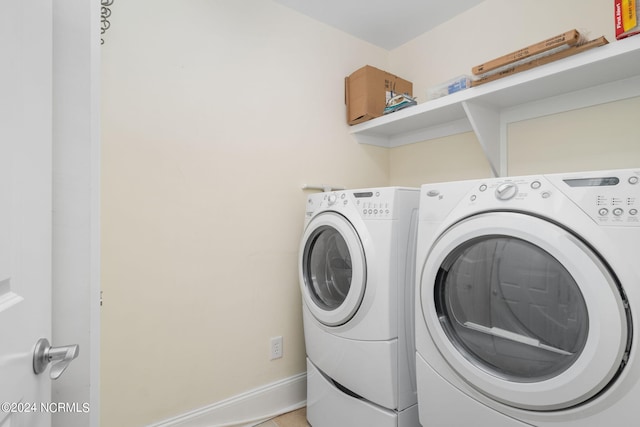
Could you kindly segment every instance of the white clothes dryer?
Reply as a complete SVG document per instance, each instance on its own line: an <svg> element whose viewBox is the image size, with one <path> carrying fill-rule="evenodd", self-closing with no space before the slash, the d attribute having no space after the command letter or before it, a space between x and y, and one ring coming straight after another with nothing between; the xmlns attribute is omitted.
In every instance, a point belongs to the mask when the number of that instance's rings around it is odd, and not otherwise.
<svg viewBox="0 0 640 427"><path fill-rule="evenodd" d="M415 247L419 198L419 189L389 187L314 194L308 197L304 230L299 253L299 278L303 300L303 318L308 370L307 389L307 417L312 427L391 427L418 426L415 375L414 317Z"/></svg>
<svg viewBox="0 0 640 427"><path fill-rule="evenodd" d="M589 427L627 424L637 417L640 398L640 362L637 349L638 314L640 306L640 169L490 179L422 185L417 255L416 324L417 376L420 418L426 426L572 426Z"/></svg>

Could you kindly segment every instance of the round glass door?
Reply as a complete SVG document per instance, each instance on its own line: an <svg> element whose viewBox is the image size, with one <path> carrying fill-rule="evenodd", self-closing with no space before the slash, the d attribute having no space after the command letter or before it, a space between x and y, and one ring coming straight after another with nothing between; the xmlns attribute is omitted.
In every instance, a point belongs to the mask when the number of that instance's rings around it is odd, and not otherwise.
<svg viewBox="0 0 640 427"><path fill-rule="evenodd" d="M465 357L480 368L498 377L517 382L541 381L561 374L579 358L587 340L589 323L587 307L577 283L566 269L548 252L522 239L506 236L483 236L469 241L459 246L446 257L437 274L435 288L436 310L447 335Z"/></svg>
<svg viewBox="0 0 640 427"><path fill-rule="evenodd" d="M566 408L588 400L607 386L620 370L627 350L628 316L617 282L596 253L570 232L552 223L536 217L518 213L496 212L477 215L453 225L436 240L425 263L420 281L420 293L423 315L432 339L453 371L478 391L499 402L523 409L550 410Z"/></svg>
<svg viewBox="0 0 640 427"><path fill-rule="evenodd" d="M351 256L346 242L340 233L335 229L329 226L322 226L315 230L309 241L305 276L308 284L311 297L318 306L326 310L334 310L342 304L348 295L353 274Z"/></svg>
<svg viewBox="0 0 640 427"><path fill-rule="evenodd" d="M332 326L343 324L353 317L361 302L365 286L365 265L363 247L353 226L341 215L333 213L324 213L313 219L303 236L301 252L301 280L303 296L307 306L314 316L324 324Z"/></svg>

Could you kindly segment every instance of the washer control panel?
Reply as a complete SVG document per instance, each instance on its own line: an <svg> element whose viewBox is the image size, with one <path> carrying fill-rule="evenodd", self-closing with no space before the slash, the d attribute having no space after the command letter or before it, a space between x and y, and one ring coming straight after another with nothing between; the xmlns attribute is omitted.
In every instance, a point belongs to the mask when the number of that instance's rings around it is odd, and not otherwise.
<svg viewBox="0 0 640 427"><path fill-rule="evenodd" d="M392 188L376 188L378 189L348 190L314 194L308 197L306 217L309 218L320 209L325 210L329 209L338 212L355 209L363 219L394 219L394 200L397 192Z"/></svg>
<svg viewBox="0 0 640 427"><path fill-rule="evenodd" d="M354 191L353 196L355 200L356 207L364 218L392 218L392 208L393 202L392 198L388 197L379 190L373 190L375 191L355 192Z"/></svg>

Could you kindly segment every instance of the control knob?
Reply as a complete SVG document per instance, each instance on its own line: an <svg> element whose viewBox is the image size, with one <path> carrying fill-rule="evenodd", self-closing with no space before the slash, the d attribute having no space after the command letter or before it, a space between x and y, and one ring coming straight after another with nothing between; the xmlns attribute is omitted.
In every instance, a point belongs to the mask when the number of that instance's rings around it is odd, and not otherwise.
<svg viewBox="0 0 640 427"><path fill-rule="evenodd" d="M516 196L518 192L518 187L515 183L511 182L506 182L501 184L496 188L495 193L496 198L500 200L509 200Z"/></svg>

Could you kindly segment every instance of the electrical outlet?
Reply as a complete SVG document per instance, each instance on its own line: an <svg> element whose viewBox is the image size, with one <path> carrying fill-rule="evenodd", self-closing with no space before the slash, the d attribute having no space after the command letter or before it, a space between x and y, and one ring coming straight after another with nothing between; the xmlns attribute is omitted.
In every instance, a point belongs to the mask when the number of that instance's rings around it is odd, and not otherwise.
<svg viewBox="0 0 640 427"><path fill-rule="evenodd" d="M272 337L270 340L270 360L278 359L283 357L283 338L282 336L278 336L276 337Z"/></svg>

